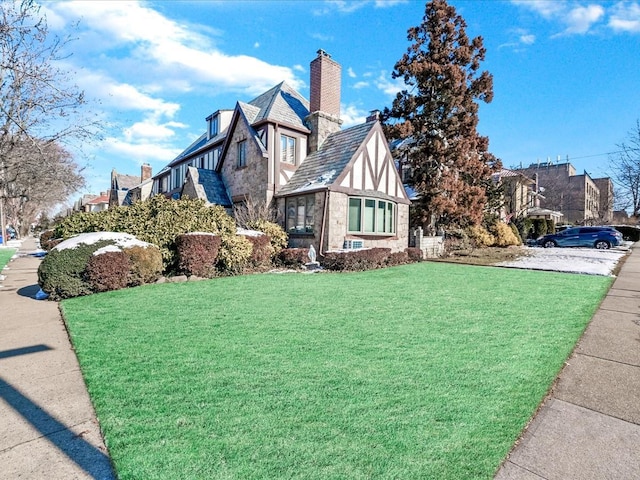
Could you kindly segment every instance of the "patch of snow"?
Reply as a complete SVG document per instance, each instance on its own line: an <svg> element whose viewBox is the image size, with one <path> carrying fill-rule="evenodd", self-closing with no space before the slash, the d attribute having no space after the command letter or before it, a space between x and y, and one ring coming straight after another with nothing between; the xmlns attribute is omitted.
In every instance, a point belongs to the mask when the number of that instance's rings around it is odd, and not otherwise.
<svg viewBox="0 0 640 480"><path fill-rule="evenodd" d="M263 232L258 231L254 230L250 230L241 228L237 228L237 232L236 230L237 235L239 235L257 237L265 235Z"/></svg>
<svg viewBox="0 0 640 480"><path fill-rule="evenodd" d="M107 245L97 250L93 253L93 256L102 255L100 254L111 252L119 252L123 250L119 247L115 245Z"/></svg>
<svg viewBox="0 0 640 480"><path fill-rule="evenodd" d="M58 250L73 249L82 244L91 245L103 240L108 240L112 241L121 248L127 248L135 246L147 247L153 245L151 244L137 239L137 238L130 234L114 232L93 232L91 233L85 233L77 235L66 240L53 247L54 250Z"/></svg>
<svg viewBox="0 0 640 480"><path fill-rule="evenodd" d="M537 270L541 270L609 276L622 258L629 253L628 248L618 248L607 250L599 250L591 248L556 248L524 247L527 255L512 261L499 263L498 266Z"/></svg>
<svg viewBox="0 0 640 480"><path fill-rule="evenodd" d="M208 232L189 232L184 235L203 235L216 236L219 234Z"/></svg>

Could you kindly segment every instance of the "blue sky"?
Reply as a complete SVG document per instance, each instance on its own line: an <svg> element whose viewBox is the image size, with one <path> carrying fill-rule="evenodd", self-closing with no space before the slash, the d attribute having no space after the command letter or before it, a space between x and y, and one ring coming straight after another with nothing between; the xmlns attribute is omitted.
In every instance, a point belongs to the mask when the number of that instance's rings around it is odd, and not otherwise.
<svg viewBox="0 0 640 480"><path fill-rule="evenodd" d="M150 163L156 173L205 130L205 117L221 108L233 109L237 100L248 101L284 79L308 98L308 68L318 49L323 49L342 65L342 117L346 126L362 122L370 110L388 107L402 84L390 77L393 66L409 46L405 31L423 20L425 2L408 0L316 1L86 1L43 2L51 31L60 35L71 33L78 39L69 46L73 55L63 61L79 87L84 90L106 131L103 142L84 146L86 156L76 158L86 168L87 192L97 193L108 189L111 169L128 174L139 174L141 163ZM479 131L490 139L490 149L507 167L560 158L597 177L607 175L608 156L626 137L640 115L640 1L449 0L466 21L468 36L482 35L487 52L483 68L494 75L494 101L481 107Z"/></svg>

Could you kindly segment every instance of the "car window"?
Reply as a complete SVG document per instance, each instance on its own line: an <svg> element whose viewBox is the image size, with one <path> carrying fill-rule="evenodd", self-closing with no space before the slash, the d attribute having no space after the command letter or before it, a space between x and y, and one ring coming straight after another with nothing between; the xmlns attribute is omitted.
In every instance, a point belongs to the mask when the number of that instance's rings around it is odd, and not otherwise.
<svg viewBox="0 0 640 480"><path fill-rule="evenodd" d="M602 229L592 227L589 227L585 228L581 228L579 231L580 234L596 233L600 231Z"/></svg>
<svg viewBox="0 0 640 480"><path fill-rule="evenodd" d="M563 231L562 234L563 235L574 235L578 234L578 230L580 229L574 228L570 228L568 229Z"/></svg>

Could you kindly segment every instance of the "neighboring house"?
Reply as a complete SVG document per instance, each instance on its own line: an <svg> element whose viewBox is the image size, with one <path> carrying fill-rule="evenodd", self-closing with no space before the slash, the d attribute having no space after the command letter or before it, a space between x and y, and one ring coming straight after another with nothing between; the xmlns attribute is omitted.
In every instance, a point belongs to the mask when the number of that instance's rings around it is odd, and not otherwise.
<svg viewBox="0 0 640 480"><path fill-rule="evenodd" d="M150 196L153 183L151 166L144 163L141 167L141 176L118 174L114 168L111 173L111 186L109 194L109 206L115 206L130 205L136 201L146 200Z"/></svg>
<svg viewBox="0 0 640 480"><path fill-rule="evenodd" d="M233 110L218 110L206 118L208 130L153 178L152 192L174 198L186 195L229 208L242 205L250 199L253 204L267 203L277 208L279 221L288 233L291 247L307 247L312 244L320 252L348 248L385 246L397 251L408 247L408 220L409 202L389 149L388 144L376 115L363 124L341 131L340 108L341 67L325 52L320 50L310 66L310 98L309 102L284 81L247 103L238 102Z"/></svg>
<svg viewBox="0 0 640 480"><path fill-rule="evenodd" d="M549 219L554 220L554 223L559 223L564 215L560 212L540 207L541 203L545 198L540 191L536 173L532 179L524 174L519 170L503 169L494 174L492 178L494 182L502 184L503 198L503 205L499 213L501 220L508 222L519 217L526 217L534 219Z"/></svg>
<svg viewBox="0 0 640 480"><path fill-rule="evenodd" d="M613 215L613 192L612 181L608 178L592 179L587 172L577 176L575 167L570 163L557 163L548 162L531 164L528 168L515 170L531 178L537 177L540 190L544 197L541 202L540 207L563 213L565 221L575 224L589 224L609 222Z"/></svg>
<svg viewBox="0 0 640 480"><path fill-rule="evenodd" d="M109 203L109 196L107 192L101 192L100 195L90 194L85 194L77 200L74 203L73 207L65 213L70 215L76 212L96 212L108 209Z"/></svg>

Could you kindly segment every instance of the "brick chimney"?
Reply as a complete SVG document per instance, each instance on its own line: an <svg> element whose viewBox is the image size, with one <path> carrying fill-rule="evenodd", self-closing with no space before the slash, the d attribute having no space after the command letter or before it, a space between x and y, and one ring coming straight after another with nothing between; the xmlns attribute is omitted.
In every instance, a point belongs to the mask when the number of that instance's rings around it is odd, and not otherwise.
<svg viewBox="0 0 640 480"><path fill-rule="evenodd" d="M310 63L310 114L305 120L311 131L309 139L309 153L317 151L325 140L330 134L339 130L342 123L340 119L341 73L341 65L331 59L329 54L322 50L317 50L317 57Z"/></svg>
<svg viewBox="0 0 640 480"><path fill-rule="evenodd" d="M143 182L146 180L150 179L152 176L152 167L148 164L146 163L141 165L141 182Z"/></svg>

